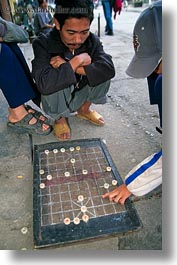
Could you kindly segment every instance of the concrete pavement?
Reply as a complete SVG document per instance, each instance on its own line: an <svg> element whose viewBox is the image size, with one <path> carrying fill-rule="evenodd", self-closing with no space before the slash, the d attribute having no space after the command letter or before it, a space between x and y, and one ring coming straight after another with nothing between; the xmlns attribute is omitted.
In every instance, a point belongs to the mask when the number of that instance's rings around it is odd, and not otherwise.
<svg viewBox="0 0 177 265"><path fill-rule="evenodd" d="M111 88L108 94L108 103L103 106L93 106L106 118L106 124L103 128L96 127L84 121L79 120L73 116L69 119L72 130L72 139L101 138L105 139L108 148L122 178L129 170L143 159L152 153L160 149L161 143L161 137L154 129L159 123L158 115L156 107L149 105L148 94L145 80L134 80L125 75L125 70L133 54L132 39L132 32L134 24L139 13L130 9L122 13L114 23L114 36L104 36L104 20L101 5L95 12L95 19L92 26L92 31L97 33L97 14L101 13L101 39L105 48L108 53L112 54L116 69L116 75L112 82ZM0 211L0 249L26 249L30 250L34 248L33 241L33 169L31 162L28 134L18 135L7 129L6 125L8 112L7 110L8 106L1 93L0 96L0 109L1 113L0 122L0 159L1 163L0 178L1 182L0 189L0 196L1 200ZM97 240L78 243L62 247L55 247L58 251L86 249L117 251L122 250L162 250L162 210L161 187L157 191L134 201L134 205L143 224L143 228L139 231L128 234L115 236ZM31 44L27 43L20 46L30 67L33 56ZM56 138L51 134L47 137L33 137L34 144L38 144L50 142L55 142ZM27 228L25 235L22 228Z"/></svg>

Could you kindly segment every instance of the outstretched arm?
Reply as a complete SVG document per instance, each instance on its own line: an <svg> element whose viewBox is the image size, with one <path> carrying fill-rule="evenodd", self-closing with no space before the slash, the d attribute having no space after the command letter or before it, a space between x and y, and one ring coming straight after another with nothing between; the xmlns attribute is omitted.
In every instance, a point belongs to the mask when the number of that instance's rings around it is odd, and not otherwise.
<svg viewBox="0 0 177 265"><path fill-rule="evenodd" d="M111 201L113 201L117 203L124 204L126 199L132 194L136 196L142 196L150 192L162 183L162 150L160 150L160 151L151 155L145 159L131 170L126 176L125 179L125 184L123 184L118 187L112 191L103 195L102 194L102 198L107 198Z"/></svg>

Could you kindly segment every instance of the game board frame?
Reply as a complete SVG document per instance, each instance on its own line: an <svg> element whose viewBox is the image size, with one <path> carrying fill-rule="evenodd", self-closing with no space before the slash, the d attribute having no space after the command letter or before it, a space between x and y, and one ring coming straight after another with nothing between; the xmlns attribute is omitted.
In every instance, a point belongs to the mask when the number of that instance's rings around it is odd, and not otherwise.
<svg viewBox="0 0 177 265"><path fill-rule="evenodd" d="M61 148L63 147L68 148L71 146L95 146L99 145L112 170L112 173L120 186L123 182L117 169L113 161L105 143L103 139L97 138L92 139L85 139L73 140L65 142L55 142L44 144L38 145L34 145L34 164L33 171L34 169L33 190L33 224L34 246L36 248L51 246L56 245L60 245L97 238L133 231L140 229L142 226L142 224L132 202L128 199L126 200L125 207L126 211L121 212L116 214L111 214L108 216L103 216L91 219L86 223L81 221L79 225L76 225L72 223L68 226L67 225L59 224L45 226L41 226L40 217L41 219L39 193L39 153L45 150L52 150L56 148Z"/></svg>

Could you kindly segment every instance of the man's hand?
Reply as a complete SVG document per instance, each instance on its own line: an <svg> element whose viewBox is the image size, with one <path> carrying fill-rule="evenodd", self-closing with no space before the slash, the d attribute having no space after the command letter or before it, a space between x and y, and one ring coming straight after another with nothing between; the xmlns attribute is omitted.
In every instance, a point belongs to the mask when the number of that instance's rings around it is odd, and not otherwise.
<svg viewBox="0 0 177 265"><path fill-rule="evenodd" d="M83 66L85 66L91 64L91 57L87 54L89 53L83 53L75 56L69 61L72 67L74 72L79 73L77 74L85 75L85 72Z"/></svg>
<svg viewBox="0 0 177 265"><path fill-rule="evenodd" d="M3 42L3 38L1 36L0 38L0 42Z"/></svg>
<svg viewBox="0 0 177 265"><path fill-rule="evenodd" d="M119 202L119 203L123 205L124 204L126 199L131 195L131 192L130 192L125 184L123 184L121 185L112 191L107 193L103 195L102 194L102 198L107 198L111 201L113 201L117 203Z"/></svg>
<svg viewBox="0 0 177 265"><path fill-rule="evenodd" d="M64 59L59 56L55 56L51 58L53 59L50 60L50 64L53 68L57 68L62 64L66 62Z"/></svg>
<svg viewBox="0 0 177 265"><path fill-rule="evenodd" d="M80 58L81 64L78 66L85 66L91 64L91 57L87 54L89 53L83 53L79 55L78 54L79 60Z"/></svg>

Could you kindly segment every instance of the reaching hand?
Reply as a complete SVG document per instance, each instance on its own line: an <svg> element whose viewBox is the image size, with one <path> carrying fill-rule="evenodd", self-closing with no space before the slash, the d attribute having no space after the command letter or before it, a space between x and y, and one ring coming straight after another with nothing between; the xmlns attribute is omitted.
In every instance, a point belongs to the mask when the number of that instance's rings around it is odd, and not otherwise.
<svg viewBox="0 0 177 265"><path fill-rule="evenodd" d="M123 205L124 204L126 199L131 195L131 192L130 192L125 184L123 184L121 185L112 191L107 193L103 195L102 194L102 198L107 198L111 201L113 201L117 203L119 203Z"/></svg>

